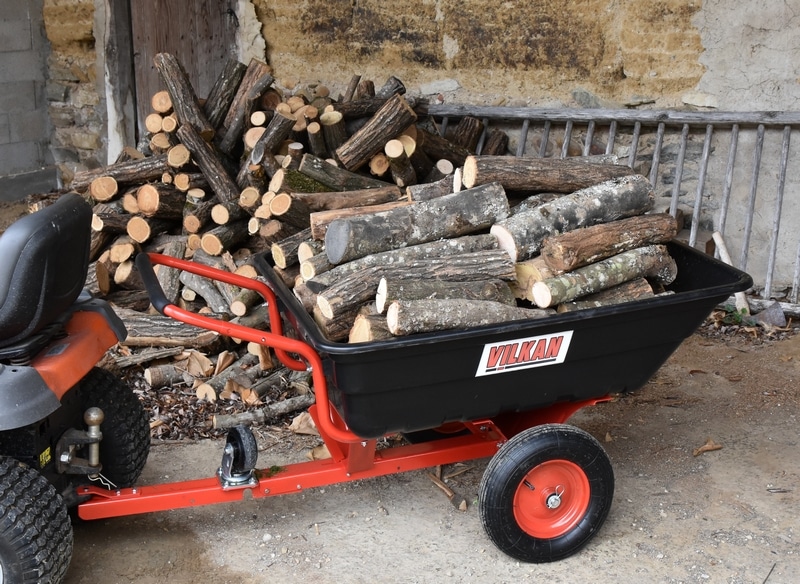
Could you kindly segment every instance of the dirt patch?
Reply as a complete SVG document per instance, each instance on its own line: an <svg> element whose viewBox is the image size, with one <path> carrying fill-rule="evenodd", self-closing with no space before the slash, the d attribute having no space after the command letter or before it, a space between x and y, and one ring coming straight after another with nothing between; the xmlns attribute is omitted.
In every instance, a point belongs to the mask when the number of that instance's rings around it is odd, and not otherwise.
<svg viewBox="0 0 800 584"><path fill-rule="evenodd" d="M19 201L14 201L10 202L6 201L0 201L0 233L4 232L14 221L27 214L28 210L28 207L26 203Z"/></svg>

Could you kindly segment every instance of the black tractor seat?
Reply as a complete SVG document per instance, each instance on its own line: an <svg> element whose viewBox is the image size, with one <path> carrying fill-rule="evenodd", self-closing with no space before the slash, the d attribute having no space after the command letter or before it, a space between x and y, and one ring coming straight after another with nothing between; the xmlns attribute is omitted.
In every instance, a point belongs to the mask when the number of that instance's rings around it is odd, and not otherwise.
<svg viewBox="0 0 800 584"><path fill-rule="evenodd" d="M0 359L4 352L19 352L14 347L27 344L26 339L34 341L37 345L59 334L61 321L84 287L88 266L90 241L91 207L78 194L68 193L46 208L17 220L0 237Z"/></svg>

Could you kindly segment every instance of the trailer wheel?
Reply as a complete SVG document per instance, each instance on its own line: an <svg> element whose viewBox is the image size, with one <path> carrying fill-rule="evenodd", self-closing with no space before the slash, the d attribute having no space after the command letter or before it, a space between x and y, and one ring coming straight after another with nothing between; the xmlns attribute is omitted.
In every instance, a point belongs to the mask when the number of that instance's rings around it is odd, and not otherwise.
<svg viewBox="0 0 800 584"><path fill-rule="evenodd" d="M561 424L549 424L528 429L515 436L497 452L486 468L479 489L479 510L483 526L489 537L500 550L520 561L540 563L563 559L575 553L591 539L605 521L613 500L614 476L610 460L599 442L587 433L577 428Z"/></svg>
<svg viewBox="0 0 800 584"><path fill-rule="evenodd" d="M79 399L83 410L93 406L101 408L105 416L100 428L103 436L100 446L100 459L102 466L102 475L118 487L132 486L140 475L146 462L150 446L150 433L148 417L140 401L127 385L109 371L95 367L79 383Z"/></svg>
<svg viewBox="0 0 800 584"><path fill-rule="evenodd" d="M9 457L0 457L0 583L33 584L41 583L58 584L64 580L71 558L73 536L71 523L65 504L52 485L35 470Z"/></svg>

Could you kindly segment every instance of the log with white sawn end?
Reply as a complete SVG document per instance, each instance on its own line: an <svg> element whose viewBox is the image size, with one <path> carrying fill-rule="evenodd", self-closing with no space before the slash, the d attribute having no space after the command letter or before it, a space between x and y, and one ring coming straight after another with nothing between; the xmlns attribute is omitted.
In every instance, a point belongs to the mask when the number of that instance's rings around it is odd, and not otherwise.
<svg viewBox="0 0 800 584"><path fill-rule="evenodd" d="M536 305L542 308L555 306L564 302L569 302L586 295L595 293L639 277L646 277L663 284L670 284L677 276L677 266L664 245L651 245L623 252L614 256L564 274L538 282L533 285L532 294Z"/></svg>
<svg viewBox="0 0 800 584"><path fill-rule="evenodd" d="M547 237L572 230L577 228L643 214L652 209L654 198L653 187L646 177L639 175L631 175L600 183L574 192L526 211L521 211L493 225L490 232L497 237L500 247L506 250L516 262L532 257L540 251L543 240Z"/></svg>
<svg viewBox="0 0 800 584"><path fill-rule="evenodd" d="M401 336L419 333L468 328L503 322L548 317L553 311L518 307L492 301L456 299L423 299L404 301L400 300L392 302L387 311L387 323L392 335Z"/></svg>
<svg viewBox="0 0 800 584"><path fill-rule="evenodd" d="M564 273L631 249L653 244L667 243L677 235L678 227L675 218L669 214L663 213L636 216L582 228L546 238L542 245L541 256L555 273Z"/></svg>
<svg viewBox="0 0 800 584"><path fill-rule="evenodd" d="M410 205L413 203L409 201L393 201L379 204L318 211L310 213L309 217L311 228L311 237L315 240L320 241L324 241L328 226L334 221L338 219L348 218L367 215L390 210Z"/></svg>
<svg viewBox="0 0 800 584"><path fill-rule="evenodd" d="M444 238L451 238L476 232L489 227L508 216L509 207L504 189L497 182L407 206L359 217L336 220L329 225L325 238L325 248L331 263L338 264L376 253Z"/></svg>
<svg viewBox="0 0 800 584"><path fill-rule="evenodd" d="M559 304L557 307L557 312L562 313L618 304L635 300L646 298L650 298L655 295L651 286L647 279L642 277L625 282L594 294L584 296L577 300Z"/></svg>

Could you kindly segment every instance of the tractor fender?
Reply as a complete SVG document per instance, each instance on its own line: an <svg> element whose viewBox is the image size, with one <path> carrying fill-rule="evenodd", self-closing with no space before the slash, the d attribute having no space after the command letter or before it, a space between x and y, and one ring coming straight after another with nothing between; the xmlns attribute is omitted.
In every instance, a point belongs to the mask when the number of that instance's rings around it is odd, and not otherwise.
<svg viewBox="0 0 800 584"><path fill-rule="evenodd" d="M60 401L37 371L33 368L28 366L0 365L0 431L10 430L26 426L44 419L61 406Z"/></svg>

